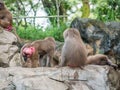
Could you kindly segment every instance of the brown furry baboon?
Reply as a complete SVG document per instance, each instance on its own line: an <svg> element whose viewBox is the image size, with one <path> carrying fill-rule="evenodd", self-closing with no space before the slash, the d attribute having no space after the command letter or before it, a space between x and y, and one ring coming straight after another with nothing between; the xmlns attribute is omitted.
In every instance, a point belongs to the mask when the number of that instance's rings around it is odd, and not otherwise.
<svg viewBox="0 0 120 90"><path fill-rule="evenodd" d="M9 32L12 28L12 16L11 12L7 9L3 1L1 0L0 1L0 26L8 30Z"/></svg>
<svg viewBox="0 0 120 90"><path fill-rule="evenodd" d="M16 29L12 26L12 20L13 20L11 12L7 9L4 3L2 0L0 0L0 29L2 31L4 29L8 31L12 31L13 30L13 32L17 38L19 43L20 42L21 43L21 40L20 37L17 35ZM1 28L1 27L3 27ZM2 29L2 28L4 28Z"/></svg>
<svg viewBox="0 0 120 90"><path fill-rule="evenodd" d="M24 58L25 64L23 64L27 66L25 67L34 67L32 68L40 66L41 62L40 64L41 58L43 58L46 54L47 56L47 62L46 67L47 65L48 67L50 62L50 66L55 66L53 64L53 57L55 49L55 45L56 46L54 38L50 37L48 37L43 40L37 40L31 43L26 44L22 47L21 52L21 54ZM30 64L27 63L32 63ZM29 66L30 65L32 66Z"/></svg>
<svg viewBox="0 0 120 90"><path fill-rule="evenodd" d="M95 54L97 55L88 56L87 59L86 64L90 64L103 65L109 65L116 68L118 66L114 64L113 64L111 60L105 55L101 54Z"/></svg>
<svg viewBox="0 0 120 90"><path fill-rule="evenodd" d="M79 31L74 28L70 28L66 30L65 30L63 34L64 38L64 44L62 49L61 60L59 66L59 67L64 66L68 66L73 68L76 67L80 67L82 69L85 64L85 63L87 59L87 51L85 46L81 38Z"/></svg>

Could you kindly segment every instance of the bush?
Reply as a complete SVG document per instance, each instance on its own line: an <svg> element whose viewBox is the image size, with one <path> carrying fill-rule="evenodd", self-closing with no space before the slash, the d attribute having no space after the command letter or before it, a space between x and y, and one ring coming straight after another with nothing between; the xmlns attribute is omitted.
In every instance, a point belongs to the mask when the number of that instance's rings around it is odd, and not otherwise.
<svg viewBox="0 0 120 90"><path fill-rule="evenodd" d="M55 40L59 41L63 41L63 31L67 28L66 24L64 24L60 25L59 29L57 26L57 25L50 26L48 29L47 27L45 31L41 30L43 29L38 29L37 27L35 28L32 26L31 25L26 28L26 29L21 26L19 26L17 32L20 37L21 38L25 39L32 40L44 39L45 37L49 37L50 36L55 38Z"/></svg>

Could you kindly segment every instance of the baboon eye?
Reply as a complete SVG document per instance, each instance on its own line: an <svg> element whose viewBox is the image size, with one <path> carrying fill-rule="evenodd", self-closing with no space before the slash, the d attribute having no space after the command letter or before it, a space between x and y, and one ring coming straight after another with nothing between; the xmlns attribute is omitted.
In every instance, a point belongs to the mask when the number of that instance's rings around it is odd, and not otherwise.
<svg viewBox="0 0 120 90"><path fill-rule="evenodd" d="M5 17L6 16L2 16L1 18L0 16L0 19L4 19Z"/></svg>

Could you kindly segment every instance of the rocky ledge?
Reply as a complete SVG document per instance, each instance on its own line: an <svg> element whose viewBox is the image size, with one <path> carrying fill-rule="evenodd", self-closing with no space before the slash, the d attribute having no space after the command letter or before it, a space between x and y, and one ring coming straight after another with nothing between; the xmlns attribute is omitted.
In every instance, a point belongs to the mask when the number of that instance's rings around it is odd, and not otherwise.
<svg viewBox="0 0 120 90"><path fill-rule="evenodd" d="M68 68L70 67L54 68L43 67L35 68L28 68L16 67L0 68L0 90L119 90L120 88L120 72L118 71L116 71L108 66L89 65L88 65L82 70L78 68L74 69Z"/></svg>

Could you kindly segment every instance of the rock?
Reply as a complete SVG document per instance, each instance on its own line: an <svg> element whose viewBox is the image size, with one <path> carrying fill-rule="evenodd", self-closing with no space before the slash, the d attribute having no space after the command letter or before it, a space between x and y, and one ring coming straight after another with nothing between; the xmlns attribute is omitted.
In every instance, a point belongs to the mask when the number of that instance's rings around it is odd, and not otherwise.
<svg viewBox="0 0 120 90"><path fill-rule="evenodd" d="M74 69L68 68L70 67L54 68L41 67L35 68L28 68L16 67L0 68L0 82L4 82L2 83L0 83L0 89L6 88L8 88L3 90L7 90L111 90L118 90L120 84L119 83L120 79L119 77L120 73L116 73L116 71L107 66L89 65L88 65L82 70L78 68ZM110 73L110 70L114 70L112 71ZM115 88L113 89L110 88ZM117 74L117 78L116 76Z"/></svg>
<svg viewBox="0 0 120 90"><path fill-rule="evenodd" d="M109 29L110 34L111 32L110 36L111 34L110 38L111 36L111 41L108 40L106 39L105 38L103 43L106 42L110 41L109 42L111 46L109 48L107 44L103 46L104 47L102 48L107 47L110 49L109 51L113 52L114 56L114 57L116 60L117 64L119 64L120 66L120 22L107 22L106 24ZM110 56L111 56L111 55L110 54Z"/></svg>
<svg viewBox="0 0 120 90"><path fill-rule="evenodd" d="M108 73L108 81L110 82L109 86L110 84L110 90L120 90L120 70L116 71L112 68L111 67Z"/></svg>
<svg viewBox="0 0 120 90"><path fill-rule="evenodd" d="M70 27L73 28L77 28L79 31L84 42L89 43L100 39L103 38L104 35L108 32L108 28L107 27L103 22L93 19L86 18L82 18L76 17L71 23Z"/></svg>
<svg viewBox="0 0 120 90"><path fill-rule="evenodd" d="M52 78L59 81L69 81L67 80L75 81L79 81L79 82L82 86L86 86L87 84L87 88L92 87L93 89L94 90L109 90L108 88L110 87L106 85L105 82L106 80L107 82L107 74L108 70L105 69L105 68L97 66L86 66L84 70L78 69L73 70L68 68L64 68L60 70L57 71L59 71L59 75L58 73L52 77L50 78ZM78 76L77 77L76 79L76 72ZM76 82L75 86L77 84ZM82 89L84 90L86 90L86 89ZM90 90L92 89L87 89L89 90ZM79 89L81 90L81 89L83 88Z"/></svg>
<svg viewBox="0 0 120 90"><path fill-rule="evenodd" d="M119 62L120 64L120 53L119 55L120 50L118 49L120 46L120 22L109 22L105 24L104 22L93 19L86 18L82 19L84 18L81 18L78 17L74 19L71 23L70 27L75 28L77 28L79 31L82 38L84 42L90 45L93 49L93 53L90 52L90 55L93 54L99 53L108 55L109 57L113 56L116 61L113 62Z"/></svg>
<svg viewBox="0 0 120 90"><path fill-rule="evenodd" d="M108 24L109 32L112 33L102 39L101 46L100 47L101 51L105 52L103 53L110 57L114 58L114 62L117 64L119 69L120 69L120 23L118 22L110 22L110 24Z"/></svg>
<svg viewBox="0 0 120 90"><path fill-rule="evenodd" d="M6 68L0 68L0 90L15 90L13 85L11 83L11 79L10 81L9 76L8 69Z"/></svg>
<svg viewBox="0 0 120 90"><path fill-rule="evenodd" d="M18 53L19 55L18 50L19 49L17 45L16 46L17 41L17 37L12 33L4 30L0 33L0 66L6 67L7 66L11 66L13 65L10 63L15 62L19 62L20 62L20 58L16 56L19 56ZM15 63L14 63L13 67L14 66L17 66L17 64L15 65Z"/></svg>
<svg viewBox="0 0 120 90"><path fill-rule="evenodd" d="M105 23L106 24L110 31L119 30L120 30L120 22L117 22L114 21Z"/></svg>
<svg viewBox="0 0 120 90"><path fill-rule="evenodd" d="M120 36L119 38L120 34L120 22L107 22L106 24L109 30L109 32L112 34L110 34L113 39L112 43L113 43L114 46L118 45L120 42Z"/></svg>
<svg viewBox="0 0 120 90"><path fill-rule="evenodd" d="M35 76L27 78L26 79L20 80L17 82L15 82L16 86L17 86L16 90L57 90L55 89L60 90L67 90L68 87L64 84L56 81L54 80L52 80L45 76L37 77L38 76L34 77Z"/></svg>

